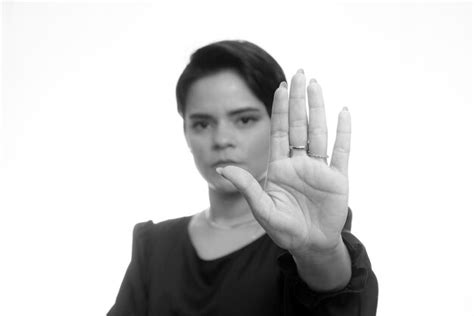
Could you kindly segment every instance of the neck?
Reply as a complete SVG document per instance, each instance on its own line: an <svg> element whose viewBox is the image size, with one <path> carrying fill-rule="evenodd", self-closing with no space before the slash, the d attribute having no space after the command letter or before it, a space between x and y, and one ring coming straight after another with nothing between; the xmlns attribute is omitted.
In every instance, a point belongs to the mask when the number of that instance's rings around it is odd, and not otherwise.
<svg viewBox="0 0 474 316"><path fill-rule="evenodd" d="M213 189L209 188L210 211L210 215L214 221L218 223L222 223L231 224L240 222L246 219L249 219L253 217L250 207L247 202L243 196L240 192L226 193L218 192Z"/></svg>

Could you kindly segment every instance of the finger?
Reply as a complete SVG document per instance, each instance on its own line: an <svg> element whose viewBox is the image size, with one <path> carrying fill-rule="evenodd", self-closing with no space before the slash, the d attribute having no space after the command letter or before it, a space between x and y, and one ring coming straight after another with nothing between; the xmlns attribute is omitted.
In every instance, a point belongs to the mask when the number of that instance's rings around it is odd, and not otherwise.
<svg viewBox="0 0 474 316"><path fill-rule="evenodd" d="M279 88L275 91L272 109L271 126L271 145L270 162L289 157L288 156L289 147L288 138L288 91L286 82L282 82Z"/></svg>
<svg viewBox="0 0 474 316"><path fill-rule="evenodd" d="M345 106L344 108L339 114L338 120L337 131L331 162L331 166L337 169L346 176L348 175L348 163L350 151L351 135L351 117L348 110Z"/></svg>
<svg viewBox="0 0 474 316"><path fill-rule="evenodd" d="M290 146L306 146L307 142L307 124L306 101L306 82L304 72L300 69L292 78L289 96L289 142ZM293 155L306 155L306 150L293 150Z"/></svg>
<svg viewBox="0 0 474 316"><path fill-rule="evenodd" d="M232 183L243 195L252 209L257 220L260 219L268 218L268 213L273 202L266 192L263 189L259 183L248 171L236 166L228 166L221 168L217 168L216 172Z"/></svg>
<svg viewBox="0 0 474 316"><path fill-rule="evenodd" d="M325 107L323 99L321 86L317 82L315 79L311 79L307 89L308 93L309 115L309 129L308 133L309 141L309 149L310 153L321 156L327 156L327 146L328 136L326 118Z"/></svg>

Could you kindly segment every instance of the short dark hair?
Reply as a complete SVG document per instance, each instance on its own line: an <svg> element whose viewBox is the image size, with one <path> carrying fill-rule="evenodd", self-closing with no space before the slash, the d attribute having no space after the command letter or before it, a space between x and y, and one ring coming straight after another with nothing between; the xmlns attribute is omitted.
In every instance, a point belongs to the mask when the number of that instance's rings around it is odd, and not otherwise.
<svg viewBox="0 0 474 316"><path fill-rule="evenodd" d="M281 82L286 80L283 70L273 57L260 47L248 41L234 40L226 40L213 43L200 48L191 55L189 64L184 69L178 80L176 88L176 94L178 110L179 114L184 117L187 95L192 84L199 79L225 69L235 70L242 78L249 88L254 94L265 106L268 114L271 116L273 97L275 91Z"/></svg>

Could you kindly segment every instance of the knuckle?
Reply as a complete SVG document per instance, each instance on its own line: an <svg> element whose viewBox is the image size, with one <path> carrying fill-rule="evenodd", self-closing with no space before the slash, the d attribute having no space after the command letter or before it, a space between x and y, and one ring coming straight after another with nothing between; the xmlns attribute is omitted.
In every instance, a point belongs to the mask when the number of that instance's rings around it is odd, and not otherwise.
<svg viewBox="0 0 474 316"><path fill-rule="evenodd" d="M291 120L291 127L295 127L297 128L301 127L305 127L306 129L307 123L306 119L297 119L295 120Z"/></svg>
<svg viewBox="0 0 474 316"><path fill-rule="evenodd" d="M306 99L306 97L303 93L302 95L298 94L292 94L294 95L290 95L289 99L292 103L293 102L305 103Z"/></svg>
<svg viewBox="0 0 474 316"><path fill-rule="evenodd" d="M316 127L311 127L310 132L313 135L317 135L315 136L321 135L325 136L328 135L328 131L327 128L319 126L314 126Z"/></svg>
<svg viewBox="0 0 474 316"><path fill-rule="evenodd" d="M335 153L345 155L349 154L350 151L349 148L341 147L343 146L336 146L336 148L335 146L333 150L334 152Z"/></svg>
<svg viewBox="0 0 474 316"><path fill-rule="evenodd" d="M280 129L276 129L271 132L271 136L274 138L283 138L288 136L288 132Z"/></svg>

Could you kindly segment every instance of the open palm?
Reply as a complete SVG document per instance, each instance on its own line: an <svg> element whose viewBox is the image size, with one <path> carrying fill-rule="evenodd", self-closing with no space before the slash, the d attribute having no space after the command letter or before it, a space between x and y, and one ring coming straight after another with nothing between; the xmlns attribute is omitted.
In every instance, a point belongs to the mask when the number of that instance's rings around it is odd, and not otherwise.
<svg viewBox="0 0 474 316"><path fill-rule="evenodd" d="M334 249L341 240L340 235L346 219L348 207L348 181L347 174L350 145L351 124L349 112L345 109L340 112L338 122L336 138L330 164L326 162L327 144L327 128L325 110L320 86L315 80L311 80L307 88L304 72L300 71L293 76L289 93L285 82L276 90L273 105L271 124L271 150L266 182L263 189L252 175L245 170L235 166L229 166L222 169L221 174L235 185L247 199L255 217L269 235L279 246L292 252L300 252L313 251L322 252ZM309 121L306 112L306 95L308 95Z"/></svg>

